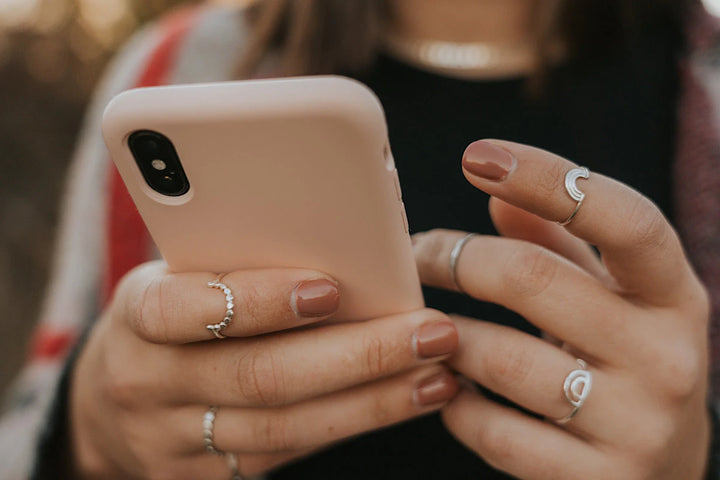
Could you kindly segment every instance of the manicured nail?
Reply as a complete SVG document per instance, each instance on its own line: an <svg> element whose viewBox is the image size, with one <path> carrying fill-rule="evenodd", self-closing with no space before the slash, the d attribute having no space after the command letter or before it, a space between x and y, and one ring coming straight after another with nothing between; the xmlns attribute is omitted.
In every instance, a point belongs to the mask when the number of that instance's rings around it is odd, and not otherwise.
<svg viewBox="0 0 720 480"><path fill-rule="evenodd" d="M425 380L418 385L414 393L413 398L415 403L420 406L428 406L446 402L452 399L458 393L458 386L457 382L453 376L446 371Z"/></svg>
<svg viewBox="0 0 720 480"><path fill-rule="evenodd" d="M473 175L489 180L497 182L505 180L509 174L513 171L517 163L516 158L508 151L489 142L480 140L472 143L466 148L462 162L463 168Z"/></svg>
<svg viewBox="0 0 720 480"><path fill-rule="evenodd" d="M292 302L294 309L299 316L306 317L314 317L325 316L331 314L337 310L339 305L339 292L337 286L332 282L326 279L317 279L313 280L304 281L297 285L292 295Z"/></svg>
<svg viewBox="0 0 720 480"><path fill-rule="evenodd" d="M413 337L413 347L417 356L421 358L432 358L452 353L457 348L458 342L458 336L456 328L452 323L446 321L422 325L415 333Z"/></svg>

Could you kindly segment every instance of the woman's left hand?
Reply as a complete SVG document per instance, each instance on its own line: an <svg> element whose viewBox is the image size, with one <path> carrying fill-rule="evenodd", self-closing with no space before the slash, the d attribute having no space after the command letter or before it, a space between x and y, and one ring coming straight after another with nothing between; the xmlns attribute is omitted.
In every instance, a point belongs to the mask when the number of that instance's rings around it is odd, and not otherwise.
<svg viewBox="0 0 720 480"><path fill-rule="evenodd" d="M709 415L707 405L707 330L710 307L707 294L688 262L676 233L653 203L625 185L595 173L575 184L586 196L576 215L565 228L553 223L566 220L578 204L565 191L565 174L576 166L565 159L536 148L496 140L476 142L469 147L462 162L465 175L472 184L494 197L490 209L499 231L509 238L476 236L466 244L456 265L456 285L475 299L497 303L520 314L555 340L549 342L516 330L488 322L455 317L461 346L448 363L461 374L546 420L500 405L468 387L444 409L443 420L455 436L490 464L523 480L607 479L648 480L700 480L704 476L709 446ZM450 252L465 232L433 231L415 236L415 250L423 283L447 289L455 289L449 269ZM592 388L585 384L587 400L573 418L561 426L557 421L574 411L564 392L564 381L572 371L581 369L576 359L584 360L592 377ZM603 259L599 260L587 243L597 246Z"/></svg>

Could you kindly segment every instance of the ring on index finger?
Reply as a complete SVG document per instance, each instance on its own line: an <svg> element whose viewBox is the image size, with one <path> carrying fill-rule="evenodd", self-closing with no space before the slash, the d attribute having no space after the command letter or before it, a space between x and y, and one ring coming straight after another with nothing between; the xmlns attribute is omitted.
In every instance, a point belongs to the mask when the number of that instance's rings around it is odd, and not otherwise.
<svg viewBox="0 0 720 480"><path fill-rule="evenodd" d="M228 327L232 321L234 314L234 297L230 288L225 284L220 282L222 276L219 276L215 279L207 284L208 287L217 289L221 291L225 294L226 306L225 314L223 319L220 323L206 325L206 328L218 339L223 339L227 337L221 332Z"/></svg>
<svg viewBox="0 0 720 480"><path fill-rule="evenodd" d="M578 168L574 168L567 172L565 179L565 187L568 194L571 198L577 202L575 209L566 220L557 223L561 226L566 226L575 218L585 198L585 194L579 190L576 183L579 178L589 179L589 171L587 167L580 167Z"/></svg>

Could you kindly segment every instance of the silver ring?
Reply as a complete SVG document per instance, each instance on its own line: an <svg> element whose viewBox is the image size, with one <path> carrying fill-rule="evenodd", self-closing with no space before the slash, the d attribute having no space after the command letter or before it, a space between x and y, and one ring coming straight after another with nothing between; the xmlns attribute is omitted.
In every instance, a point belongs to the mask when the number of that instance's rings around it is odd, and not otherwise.
<svg viewBox="0 0 720 480"><path fill-rule="evenodd" d="M231 480L243 480L243 478L239 472L239 467L236 453L226 453L228 467L231 473Z"/></svg>
<svg viewBox="0 0 720 480"><path fill-rule="evenodd" d="M567 172L565 179L565 189L570 197L577 202L575 209L566 220L558 223L561 226L566 226L575 218L585 198L585 194L579 190L576 183L578 178L589 179L589 171L587 167L580 167L578 168L574 168Z"/></svg>
<svg viewBox="0 0 720 480"><path fill-rule="evenodd" d="M207 284L208 287L217 289L221 291L225 294L226 306L225 314L223 319L220 323L206 325L206 328L218 339L224 339L227 337L221 332L227 328L232 321L234 314L234 297L230 288L225 284L220 282L222 275Z"/></svg>
<svg viewBox="0 0 720 480"><path fill-rule="evenodd" d="M572 370L565 379L563 387L564 393L567 400L573 408L571 412L566 416L556 420L556 423L563 425L569 422L578 412L581 409L590 393L592 387L593 379L592 373L588 370L586 362L580 359L576 359L581 369Z"/></svg>
<svg viewBox="0 0 720 480"><path fill-rule="evenodd" d="M450 277L452 286L459 292L463 292L457 281L457 273L456 275L457 264L461 253L464 247L470 239L471 239L478 234L471 233L457 241L452 250L450 255L449 264Z"/></svg>
<svg viewBox="0 0 720 480"><path fill-rule="evenodd" d="M220 456L224 456L226 453L216 448L214 444L214 424L218 408L217 406L210 406L203 418L203 439L206 451L214 455Z"/></svg>
<svg viewBox="0 0 720 480"><path fill-rule="evenodd" d="M231 473L231 480L243 480L243 479L239 472L237 454L225 452L215 447L214 442L214 424L218 410L218 406L210 406L203 417L203 439L206 451L211 454L222 457L226 457L228 466Z"/></svg>

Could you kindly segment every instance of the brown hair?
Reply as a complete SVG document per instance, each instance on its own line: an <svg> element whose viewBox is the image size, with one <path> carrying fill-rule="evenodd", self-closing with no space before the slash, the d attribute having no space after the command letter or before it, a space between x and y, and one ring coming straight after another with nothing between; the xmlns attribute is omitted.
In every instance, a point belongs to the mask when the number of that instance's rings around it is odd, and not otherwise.
<svg viewBox="0 0 720 480"><path fill-rule="evenodd" d="M383 19L388 17L387 0L261 0L251 7L248 13L254 32L251 42L238 70L238 76L245 77L255 70L268 51L273 50L280 52L281 72L288 75L357 72L367 67L378 52ZM537 39L538 74L547 66L552 41L562 40L569 58L592 57L622 46L643 28L670 28L680 46L682 42L682 25L690 5L699 4L700 0L543 0L542 9L539 13L535 34Z"/></svg>

